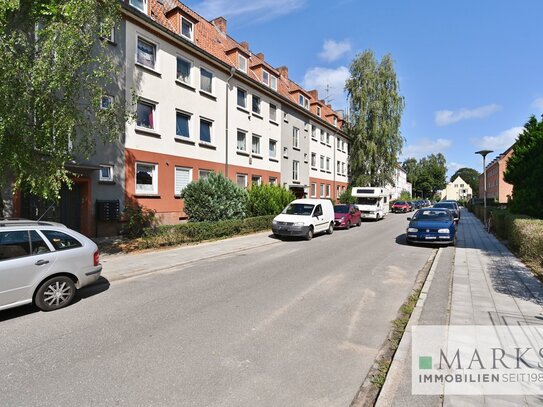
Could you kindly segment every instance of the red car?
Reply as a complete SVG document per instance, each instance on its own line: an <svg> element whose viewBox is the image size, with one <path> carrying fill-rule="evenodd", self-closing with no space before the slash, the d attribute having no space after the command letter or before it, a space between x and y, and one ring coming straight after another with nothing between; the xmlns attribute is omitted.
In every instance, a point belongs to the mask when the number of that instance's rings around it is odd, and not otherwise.
<svg viewBox="0 0 543 407"><path fill-rule="evenodd" d="M361 213L359 209L354 205L341 204L341 205L334 205L335 221L334 226L337 228L344 228L349 229L353 225L361 226Z"/></svg>
<svg viewBox="0 0 543 407"><path fill-rule="evenodd" d="M393 204L392 208L392 212L398 213L400 212L405 213L410 211L411 209L411 207L409 203L404 201L397 201Z"/></svg>

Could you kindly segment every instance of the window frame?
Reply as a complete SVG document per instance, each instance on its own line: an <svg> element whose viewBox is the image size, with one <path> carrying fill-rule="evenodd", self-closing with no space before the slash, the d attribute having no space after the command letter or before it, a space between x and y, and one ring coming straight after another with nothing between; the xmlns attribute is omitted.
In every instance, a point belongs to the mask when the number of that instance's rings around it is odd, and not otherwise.
<svg viewBox="0 0 543 407"><path fill-rule="evenodd" d="M299 176L300 162L296 160L293 160L292 163L293 163L292 168L292 177L293 181L299 181Z"/></svg>
<svg viewBox="0 0 543 407"><path fill-rule="evenodd" d="M134 179L135 185L135 195L158 195L158 163L152 163L140 161L135 162L135 175ZM149 166L153 168L152 175L152 190L148 190L138 189L137 174L138 176L138 165ZM142 185L144 184L139 184Z"/></svg>
<svg viewBox="0 0 543 407"><path fill-rule="evenodd" d="M193 176L193 168L189 167L181 166L174 166L174 196L178 197L179 196L180 196L182 191L186 188L186 186L192 182ZM188 170L188 178L189 180L187 184L184 188L179 191L176 190L177 184L178 170Z"/></svg>
<svg viewBox="0 0 543 407"><path fill-rule="evenodd" d="M269 120L275 123L277 123L277 107L275 104L271 103L269 103ZM272 115L272 109L274 112L273 118Z"/></svg>
<svg viewBox="0 0 543 407"><path fill-rule="evenodd" d="M253 133L251 136L251 154L254 155L258 156L262 156L262 152L261 143L262 137L259 135ZM258 150L256 153L254 150L254 141L257 140L258 140L257 147L258 145Z"/></svg>
<svg viewBox="0 0 543 407"><path fill-rule="evenodd" d="M191 41L192 42L194 42L194 32L195 24L187 18L183 16L180 16L180 27L179 25L180 30L179 35ZM183 25L184 21L190 25L190 36L185 35L183 32Z"/></svg>
<svg viewBox="0 0 543 407"><path fill-rule="evenodd" d="M113 96L112 96L108 94L104 94L101 96L100 105L100 109L103 110L107 110L111 108L113 104L114 100ZM107 100L107 106L104 106L104 100Z"/></svg>
<svg viewBox="0 0 543 407"><path fill-rule="evenodd" d="M311 155L311 168L313 169L317 169L317 154L316 152L312 152Z"/></svg>
<svg viewBox="0 0 543 407"><path fill-rule="evenodd" d="M258 96L253 94L251 97L251 112L255 115L261 116L262 109L261 107L262 101L261 97ZM255 100L258 102L256 106L258 107L258 111L255 111Z"/></svg>
<svg viewBox="0 0 543 407"><path fill-rule="evenodd" d="M247 104L248 94L247 90L243 89L244 88L237 87L236 99L236 103L238 107L242 109L247 110ZM240 99L240 93L244 93L243 102L244 100L244 105L240 105L239 103Z"/></svg>
<svg viewBox="0 0 543 407"><path fill-rule="evenodd" d="M138 98L136 105L136 120L135 124L136 126L136 130L139 130L149 132L158 132L158 119L157 121L158 115L157 113L158 109L158 103L144 98ZM152 121L151 127L146 127L138 124L139 117L138 119L138 105L140 104L150 106L152 115L151 117Z"/></svg>
<svg viewBox="0 0 543 407"><path fill-rule="evenodd" d="M204 117L200 117L199 124L199 135L198 133L199 140L198 138L199 143L207 144L208 145L212 145L214 141L213 127L213 120ZM207 123L209 126L209 137L210 141L202 140L202 122Z"/></svg>
<svg viewBox="0 0 543 407"><path fill-rule="evenodd" d="M194 65L193 61L183 56L177 55L176 58L176 81L178 81L181 83L186 84L192 87L193 85L193 69ZM188 79L186 81L182 79L180 79L178 66L180 60L185 62L188 63L189 67Z"/></svg>
<svg viewBox="0 0 543 407"><path fill-rule="evenodd" d="M273 159L277 159L277 140L273 139L269 139L269 150L268 148L269 157ZM272 150L271 148L273 142L274 147L273 152L273 156L272 154Z"/></svg>
<svg viewBox="0 0 543 407"><path fill-rule="evenodd" d="M114 180L113 172L114 166L109 164L102 164L104 165L100 165L99 178L99 182L113 182ZM106 177L103 177L102 170L106 168L110 169L109 170L109 175L106 179Z"/></svg>
<svg viewBox="0 0 543 407"><path fill-rule="evenodd" d="M237 55L238 69L243 72L246 73L247 73L247 58L241 54L239 52ZM244 68L242 68L242 65L240 61L243 61L244 63Z"/></svg>
<svg viewBox="0 0 543 407"><path fill-rule="evenodd" d="M245 152L246 154L247 150L247 131L241 129L237 129L236 134L236 151ZM243 134L244 137L243 138L244 148L242 149L239 148L239 135L242 134Z"/></svg>
<svg viewBox="0 0 543 407"><path fill-rule="evenodd" d="M300 149L300 129L296 127L293 127L292 140L293 148L298 149Z"/></svg>
<svg viewBox="0 0 543 407"><path fill-rule="evenodd" d="M214 80L213 80L215 76L213 72L207 68L202 66L199 67L200 73L200 79L199 77L200 82L199 87L200 91L206 93L210 95L213 95L214 87ZM206 75L203 75L203 72L207 72L211 75L210 82L210 90L205 89L203 88L203 84L202 77Z"/></svg>
<svg viewBox="0 0 543 407"><path fill-rule="evenodd" d="M175 137L182 140L192 140L193 138L192 133L192 114L188 112L181 110L176 109L176 126ZM177 129L177 119L179 115L184 116L187 118L187 126L189 134L188 137L178 134Z"/></svg>
<svg viewBox="0 0 543 407"><path fill-rule="evenodd" d="M142 35L137 34L136 37L136 50L135 61L136 65L141 67L145 69L148 69L152 71L158 72L158 54L159 48L158 43ZM147 43L147 44L152 46L154 51L153 58L153 66L150 66L144 63L139 61L139 42Z"/></svg>
<svg viewBox="0 0 543 407"><path fill-rule="evenodd" d="M139 10L145 14L148 14L148 1L146 0L141 0L143 9L141 9L135 5L133 4L134 0L129 0L129 5L133 7L138 10Z"/></svg>
<svg viewBox="0 0 543 407"><path fill-rule="evenodd" d="M248 184L248 174L241 173L237 173L236 176L236 185L241 188L247 188ZM244 186L241 186L239 182L241 178L242 179L244 180Z"/></svg>
<svg viewBox="0 0 543 407"><path fill-rule="evenodd" d="M251 177L251 186L255 186L255 179L257 180L256 185L257 186L263 185L262 184L262 176L260 175L254 175L254 173Z"/></svg>

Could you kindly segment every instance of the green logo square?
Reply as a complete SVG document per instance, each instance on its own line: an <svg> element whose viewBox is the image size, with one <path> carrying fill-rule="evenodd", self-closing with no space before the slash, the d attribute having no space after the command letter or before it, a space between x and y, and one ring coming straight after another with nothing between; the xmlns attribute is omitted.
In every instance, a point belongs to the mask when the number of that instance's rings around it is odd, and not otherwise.
<svg viewBox="0 0 543 407"><path fill-rule="evenodd" d="M432 369L432 357L430 356L420 356L419 359L419 369Z"/></svg>

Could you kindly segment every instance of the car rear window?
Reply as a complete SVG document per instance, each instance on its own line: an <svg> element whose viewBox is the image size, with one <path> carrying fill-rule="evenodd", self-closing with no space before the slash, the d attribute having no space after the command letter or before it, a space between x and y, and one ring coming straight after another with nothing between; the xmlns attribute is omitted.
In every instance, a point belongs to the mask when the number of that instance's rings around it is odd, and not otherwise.
<svg viewBox="0 0 543 407"><path fill-rule="evenodd" d="M6 231L0 232L0 261L15 258L27 256L30 254L30 244L29 235L27 230L17 231Z"/></svg>
<svg viewBox="0 0 543 407"><path fill-rule="evenodd" d="M62 232L49 230L42 230L42 232L51 243L54 246L55 250L63 250L75 248L83 246L78 240L73 237Z"/></svg>

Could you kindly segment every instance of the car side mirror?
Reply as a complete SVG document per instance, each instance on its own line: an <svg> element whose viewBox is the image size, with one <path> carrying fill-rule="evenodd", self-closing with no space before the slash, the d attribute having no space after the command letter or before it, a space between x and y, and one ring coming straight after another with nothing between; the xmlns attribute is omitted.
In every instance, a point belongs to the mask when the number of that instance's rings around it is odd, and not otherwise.
<svg viewBox="0 0 543 407"><path fill-rule="evenodd" d="M411 217L407 217L407 220L410 221L413 219Z"/></svg>

